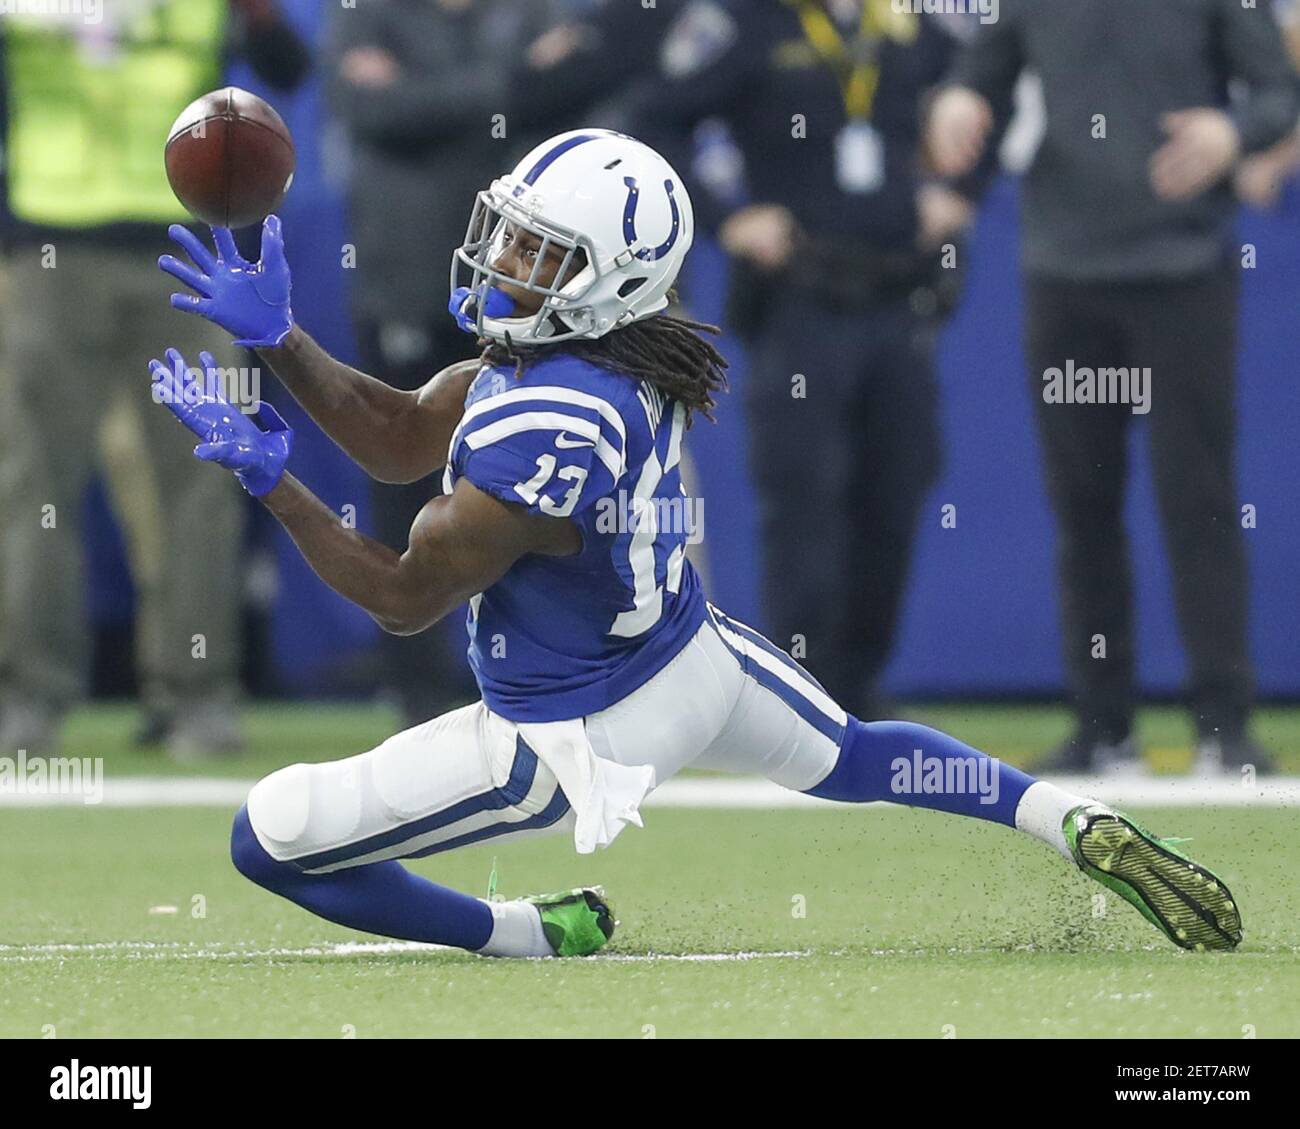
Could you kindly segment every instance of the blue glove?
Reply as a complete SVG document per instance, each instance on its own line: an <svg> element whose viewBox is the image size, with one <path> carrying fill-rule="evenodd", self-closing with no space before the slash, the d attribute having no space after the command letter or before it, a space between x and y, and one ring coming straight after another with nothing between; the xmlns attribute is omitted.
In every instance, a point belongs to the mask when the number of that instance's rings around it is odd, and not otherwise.
<svg viewBox="0 0 1300 1129"><path fill-rule="evenodd" d="M478 293L463 285L452 292L448 307L459 328L468 333L477 335L477 315ZM484 310L485 317L499 318L508 316L515 310L515 301L507 292L491 286L486 291Z"/></svg>
<svg viewBox="0 0 1300 1129"><path fill-rule="evenodd" d="M258 400L256 412L251 417L232 407L221 393L219 369L210 353L199 353L204 373L203 382L190 370L179 351L168 348L166 365L156 359L150 360L154 401L164 403L183 425L202 440L193 453L202 461L212 461L233 471L246 490L256 498L265 495L281 480L292 446L294 433L271 405Z"/></svg>
<svg viewBox="0 0 1300 1129"><path fill-rule="evenodd" d="M263 222L260 261L253 265L240 256L229 228L211 227L217 253L216 258L192 232L177 223L169 227L169 235L190 255L194 267L168 254L158 259L160 268L197 292L197 296L173 292L170 304L177 309L202 315L236 336L238 345L272 347L280 344L294 325L290 304L291 279L284 253L281 221L272 214Z"/></svg>

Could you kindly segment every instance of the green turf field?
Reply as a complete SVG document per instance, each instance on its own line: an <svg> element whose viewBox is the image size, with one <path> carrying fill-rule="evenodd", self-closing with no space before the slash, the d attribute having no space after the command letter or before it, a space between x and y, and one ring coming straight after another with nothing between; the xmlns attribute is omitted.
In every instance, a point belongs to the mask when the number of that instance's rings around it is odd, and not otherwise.
<svg viewBox="0 0 1300 1129"><path fill-rule="evenodd" d="M605 883L622 923L609 954L588 960L507 962L448 952L374 951L374 938L330 925L250 885L232 869L226 853L230 813L213 808L0 810L7 878L0 891L0 1036L229 1036L596 1035L622 1037L856 1035L936 1038L994 1036L1300 1036L1300 856L1294 811L1274 808L1134 812L1160 833L1193 836L1192 852L1230 883L1242 908L1247 940L1234 954L1189 954L1173 948L1127 906L1108 896L1098 917L1095 886L1042 846L1002 828L921 812L877 806L781 812L647 810L645 830L628 829L610 851L579 859L565 837L471 849L413 864L430 878L483 893L494 852L507 896L584 883ZM252 752L222 771L251 777L281 761L352 753L384 736L389 722L379 710L257 710ZM1056 711L942 710L912 711L1013 760L1065 728ZM175 771L144 755L121 753L132 717L109 709L77 718L68 753L96 752L109 758L109 771ZM1260 730L1277 748L1300 749L1300 718L1274 712ZM1176 715L1157 713L1143 722L1150 740L1185 741Z"/></svg>

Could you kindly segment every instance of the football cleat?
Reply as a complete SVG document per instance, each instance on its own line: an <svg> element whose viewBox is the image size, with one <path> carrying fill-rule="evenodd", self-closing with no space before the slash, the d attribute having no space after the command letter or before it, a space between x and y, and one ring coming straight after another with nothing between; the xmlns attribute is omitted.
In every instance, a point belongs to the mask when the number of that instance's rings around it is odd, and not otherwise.
<svg viewBox="0 0 1300 1129"><path fill-rule="evenodd" d="M1161 839L1122 814L1100 804L1092 803L1072 808L1063 821L1064 835L1079 868L1128 902L1178 946L1194 951L1234 949L1242 939L1240 915L1230 891L1216 876L1186 856L1176 845L1187 840Z"/></svg>
<svg viewBox="0 0 1300 1129"><path fill-rule="evenodd" d="M538 908L542 921L544 935L557 956L587 956L602 948L611 937L617 924L602 887L597 886L523 898Z"/></svg>

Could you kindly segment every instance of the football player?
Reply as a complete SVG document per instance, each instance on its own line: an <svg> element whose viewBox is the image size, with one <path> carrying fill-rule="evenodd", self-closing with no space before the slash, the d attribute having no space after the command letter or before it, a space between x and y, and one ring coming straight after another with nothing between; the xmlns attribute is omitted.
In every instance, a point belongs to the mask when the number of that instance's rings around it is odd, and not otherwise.
<svg viewBox="0 0 1300 1129"><path fill-rule="evenodd" d="M398 391L331 358L294 322L279 219L265 220L259 263L242 260L227 229L214 229L215 254L181 226L171 229L193 264L166 255L159 264L195 293L173 295L172 304L210 319L259 352L311 417L366 471L383 482L412 482L445 465L446 492L423 507L400 554L348 527L286 469L294 434L270 405L246 416L222 400L211 357L193 372L175 349L151 365L156 394L200 440L195 455L229 469L281 522L319 577L390 632L417 633L468 601L469 656L483 699L397 734L370 751L332 763L289 765L258 782L233 822L232 860L250 880L329 920L373 933L514 957L591 954L607 942L615 921L598 887L503 902L462 894L410 872L399 862L490 840L568 831L580 854L611 844L652 789L687 766L763 775L787 788L842 802L894 801L999 822L1040 839L1132 904L1179 946L1230 949L1241 939L1239 915L1227 889L1210 873L1121 813L1044 783L924 725L862 722L846 713L789 654L708 603L683 548L690 533L680 472L683 437L692 420L713 410L727 364L703 334L717 331L665 312L693 235L692 204L680 177L654 150L623 134L587 128L551 138L477 196L464 244L453 255L451 313L484 346L481 357L440 371L419 392Z"/></svg>

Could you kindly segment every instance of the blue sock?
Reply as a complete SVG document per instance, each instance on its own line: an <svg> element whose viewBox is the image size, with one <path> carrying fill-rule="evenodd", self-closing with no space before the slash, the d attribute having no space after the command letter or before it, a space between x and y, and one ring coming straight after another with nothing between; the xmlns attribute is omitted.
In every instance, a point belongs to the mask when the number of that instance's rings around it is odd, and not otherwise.
<svg viewBox="0 0 1300 1129"><path fill-rule="evenodd" d="M838 761L829 775L807 792L823 798L852 802L885 801L944 811L1015 826L1016 807L1035 779L935 729L912 723L892 721L864 723L850 715Z"/></svg>
<svg viewBox="0 0 1300 1129"><path fill-rule="evenodd" d="M399 939L427 942L477 950L486 945L493 931L493 916L489 906L477 898L443 887L411 872L396 860L372 863L324 874L308 874L291 863L275 861L265 850L254 835L245 805L237 813L232 830L231 853L235 867L250 880L324 918L344 926Z"/></svg>

